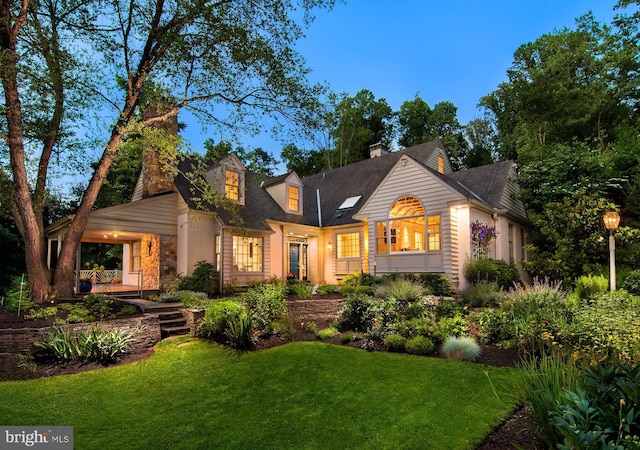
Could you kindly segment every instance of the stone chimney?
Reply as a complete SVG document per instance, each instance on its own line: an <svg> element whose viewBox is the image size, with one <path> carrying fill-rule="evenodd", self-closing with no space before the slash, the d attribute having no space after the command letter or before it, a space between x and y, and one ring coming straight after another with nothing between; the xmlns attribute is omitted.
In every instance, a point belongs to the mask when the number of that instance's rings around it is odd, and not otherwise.
<svg viewBox="0 0 640 450"><path fill-rule="evenodd" d="M156 149L144 142L141 179L142 179L142 198L152 197L159 194L174 191L173 176L171 171L164 170L164 164L160 160L157 149ZM154 123L150 126L167 131L173 135L177 134L178 128L177 113L162 121ZM168 111L169 105L164 103L149 105L143 113L143 118L146 119L157 116L162 115L163 111Z"/></svg>
<svg viewBox="0 0 640 450"><path fill-rule="evenodd" d="M389 149L383 144L380 142L377 143L369 146L370 152L370 157L371 159L385 155L389 153Z"/></svg>

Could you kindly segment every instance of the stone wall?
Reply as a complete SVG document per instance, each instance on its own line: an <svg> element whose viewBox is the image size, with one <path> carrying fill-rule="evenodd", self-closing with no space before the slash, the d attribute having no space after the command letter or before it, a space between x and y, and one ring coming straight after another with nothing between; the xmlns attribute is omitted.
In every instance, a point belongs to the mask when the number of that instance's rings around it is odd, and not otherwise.
<svg viewBox="0 0 640 450"><path fill-rule="evenodd" d="M196 336L197 326L198 322L203 318L205 314L205 310L201 309L182 309L182 312L185 319L187 325L190 329L190 333L192 336Z"/></svg>
<svg viewBox="0 0 640 450"><path fill-rule="evenodd" d="M177 274L177 236L161 235L160 238L159 266L159 289L163 291L168 291Z"/></svg>
<svg viewBox="0 0 640 450"><path fill-rule="evenodd" d="M0 329L0 355L5 354L25 354L30 353L33 349L34 343L42 340L43 336L50 328L20 328L18 329ZM151 347L161 340L161 333L158 315L146 315L141 317L122 319L100 322L100 326L107 330L118 328L134 327L143 326L143 328L133 344L136 347L142 347L147 348ZM95 325L95 323L89 323L65 325L65 327L77 329L87 328Z"/></svg>

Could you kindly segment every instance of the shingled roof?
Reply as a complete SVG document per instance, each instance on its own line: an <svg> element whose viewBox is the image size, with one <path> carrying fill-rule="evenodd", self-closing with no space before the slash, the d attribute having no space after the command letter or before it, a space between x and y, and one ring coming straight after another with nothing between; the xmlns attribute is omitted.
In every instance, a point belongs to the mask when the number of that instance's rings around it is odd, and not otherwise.
<svg viewBox="0 0 640 450"><path fill-rule="evenodd" d="M243 219L245 228L257 230L272 231L265 220L271 220L313 226L327 227L357 223L353 216L372 194L400 158L405 155L413 159L466 198L472 198L494 209L505 209L504 200L506 187L513 165L510 161L447 174L442 174L425 164L437 147L442 147L440 140L435 140L375 158L366 160L303 178L303 215L291 214L284 212L264 187L284 182L290 173L274 177L266 177L247 171L245 177L245 206L239 206L239 214ZM191 208L195 208L191 184L180 174L176 179L177 189ZM230 224L233 216L230 212L220 209L216 211L223 223ZM338 209L347 198L360 197L354 205L348 208ZM320 198L321 219L318 212L318 194Z"/></svg>

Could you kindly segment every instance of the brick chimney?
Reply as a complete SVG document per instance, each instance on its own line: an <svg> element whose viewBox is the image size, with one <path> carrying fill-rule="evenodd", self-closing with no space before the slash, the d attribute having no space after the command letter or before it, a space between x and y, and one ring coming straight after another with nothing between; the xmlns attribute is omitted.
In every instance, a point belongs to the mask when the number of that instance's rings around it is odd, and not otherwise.
<svg viewBox="0 0 640 450"><path fill-rule="evenodd" d="M156 149L144 142L141 179L142 177L142 198L152 197L159 194L174 191L173 177L172 173L164 169L164 164L160 161L157 149ZM172 135L177 134L178 126L177 115L175 114L162 121L153 123L151 126L168 131ZM170 105L163 103L153 104L148 106L143 113L143 118L146 119L162 115L164 111L168 111Z"/></svg>
<svg viewBox="0 0 640 450"><path fill-rule="evenodd" d="M389 149L383 144L380 142L377 143L369 146L370 152L370 157L371 159L385 155L389 153Z"/></svg>

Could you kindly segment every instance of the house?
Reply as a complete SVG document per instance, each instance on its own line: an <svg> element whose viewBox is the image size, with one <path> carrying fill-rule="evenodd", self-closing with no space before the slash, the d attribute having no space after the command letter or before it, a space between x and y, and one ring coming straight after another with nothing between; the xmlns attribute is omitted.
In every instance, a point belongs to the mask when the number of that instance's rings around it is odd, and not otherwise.
<svg viewBox="0 0 640 450"><path fill-rule="evenodd" d="M206 168L207 181L234 206L233 210L203 205L197 187L182 174L174 177L163 172L152 152L145 152L142 172L131 202L92 212L82 242L117 242L123 244L123 284L140 285L145 289L166 288L176 274L190 274L198 261L208 261L217 267L221 286L231 283L241 285L273 277L307 280L315 284L335 284L351 272L362 271L377 275L393 272L431 272L445 274L459 290L469 286L462 273L463 264L472 256L471 222L478 221L494 227L498 234L489 247L489 257L516 262L525 258L524 246L528 234L526 210L518 197L518 186L513 182L514 164L508 161L453 173L441 141L436 140L391 153L381 144L372 145L370 159L311 176L301 178L294 172L269 179L247 171L235 155L230 155L214 167ZM52 255L62 239L68 222L62 221L49 228L48 233ZM182 161L181 173L189 171L190 161Z"/></svg>

